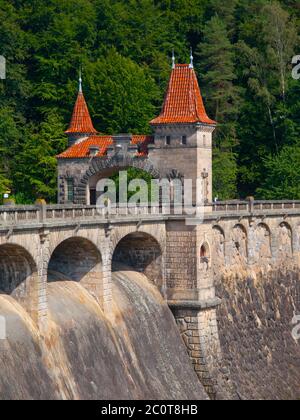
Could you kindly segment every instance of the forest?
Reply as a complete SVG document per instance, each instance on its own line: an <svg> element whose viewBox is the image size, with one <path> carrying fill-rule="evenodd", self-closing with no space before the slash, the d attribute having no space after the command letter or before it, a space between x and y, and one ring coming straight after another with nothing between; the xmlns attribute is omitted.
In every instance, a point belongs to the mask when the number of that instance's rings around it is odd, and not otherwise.
<svg viewBox="0 0 300 420"><path fill-rule="evenodd" d="M213 148L214 195L221 199L242 199L250 195L258 199L300 199L300 81L292 77L293 57L300 54L299 36L300 6L299 0L269 1L265 0L38 0L0 0L0 55L5 57L7 65L6 79L0 81L0 196L9 190L18 204L32 203L41 197L48 202L56 202L56 155L67 147L67 139L64 133L70 120L78 88L78 68L82 68L85 95L95 127L101 133L150 133L149 121L159 113L171 69L171 55L174 48L177 62L189 62L190 48L194 50L195 67L209 116L218 122Z"/></svg>

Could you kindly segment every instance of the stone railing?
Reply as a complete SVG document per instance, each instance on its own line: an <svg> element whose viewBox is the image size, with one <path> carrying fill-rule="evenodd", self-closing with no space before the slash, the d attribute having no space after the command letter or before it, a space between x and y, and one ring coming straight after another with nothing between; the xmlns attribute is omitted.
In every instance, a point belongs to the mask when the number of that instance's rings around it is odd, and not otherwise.
<svg viewBox="0 0 300 420"><path fill-rule="evenodd" d="M160 215L165 217L179 215L172 207L165 206L135 206L117 207L108 214L106 209L100 209L94 206L74 205L38 205L34 206L17 206L13 207L7 206L0 206L0 227L13 226L20 226L41 223L47 223L65 221L82 221L97 220L104 223L106 219L114 219L118 220L123 218L134 217L138 218L142 216L154 217ZM252 214L258 212L268 213L289 212L295 210L300 213L300 201L250 201L236 201L218 202L206 205L205 212L225 215L236 214Z"/></svg>
<svg viewBox="0 0 300 420"><path fill-rule="evenodd" d="M275 212L287 210L287 211L294 210L300 210L300 201L259 201L250 200L246 201L235 201L217 202L212 204L213 212L220 212L228 214L233 213L253 213L257 211L260 212Z"/></svg>
<svg viewBox="0 0 300 420"><path fill-rule="evenodd" d="M165 215L169 215L170 213L160 206L154 206L150 207L146 206L118 207L111 209L108 215L106 209L97 208L96 206L70 205L38 205L36 206L17 206L13 207L7 206L0 206L0 227L7 226L24 225L42 223L47 223L63 221L97 220L105 222L106 219L120 219L130 217Z"/></svg>

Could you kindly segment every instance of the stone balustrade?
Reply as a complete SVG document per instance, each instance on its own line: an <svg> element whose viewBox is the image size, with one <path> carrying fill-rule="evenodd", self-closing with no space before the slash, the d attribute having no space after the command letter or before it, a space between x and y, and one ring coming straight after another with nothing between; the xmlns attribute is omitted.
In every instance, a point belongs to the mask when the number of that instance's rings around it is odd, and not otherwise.
<svg viewBox="0 0 300 420"><path fill-rule="evenodd" d="M138 218L142 216L146 216L150 217L161 216L169 217L180 214L173 207L163 206L118 206L112 210L107 215L107 209L101 208L94 206L72 205L37 205L33 206L0 206L0 227L15 226L21 226L40 223L49 223L59 221L82 221L97 220L105 222L108 218L111 220L131 217ZM260 213L268 215L274 213L274 214L283 213L289 214L291 212L296 214L300 213L300 201L250 201L232 201L216 202L205 206L205 214L219 215L220 217L224 217L234 214L246 215ZM182 216L185 216L185 211Z"/></svg>
<svg viewBox="0 0 300 420"><path fill-rule="evenodd" d="M18 206L12 207L4 206L0 206L0 227L20 225L21 226L30 224L45 223L63 220L94 220L105 221L108 217L106 209L98 208L94 206L70 205L47 205L43 206ZM117 219L130 216L153 215L165 214L161 207L138 207L117 207L111 210L109 214L110 219L116 218Z"/></svg>
<svg viewBox="0 0 300 420"><path fill-rule="evenodd" d="M212 204L213 211L223 213L236 213L238 212L253 213L256 211L262 211L268 214L274 211L281 212L284 210L290 211L291 210L298 210L300 213L300 201L289 201L285 200L281 201L264 201L247 200L243 201L232 201L216 202Z"/></svg>

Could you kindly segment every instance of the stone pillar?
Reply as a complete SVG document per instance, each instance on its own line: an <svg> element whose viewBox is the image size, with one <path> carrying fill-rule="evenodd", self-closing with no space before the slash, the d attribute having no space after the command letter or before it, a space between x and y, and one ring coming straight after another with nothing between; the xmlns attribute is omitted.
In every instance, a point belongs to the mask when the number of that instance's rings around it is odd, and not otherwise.
<svg viewBox="0 0 300 420"><path fill-rule="evenodd" d="M36 319L35 319L41 332L46 331L48 324L48 311L47 288L48 264L50 259L49 240L48 236L49 232L45 230L40 232L40 243L38 257L38 275L36 284L37 288L37 295L38 301L36 307L37 308Z"/></svg>
<svg viewBox="0 0 300 420"><path fill-rule="evenodd" d="M233 246L232 231L232 227L227 224L226 223L223 227L224 234L225 238L225 242L224 246L225 250L225 264L226 266L230 266L232 262L232 250Z"/></svg>
<svg viewBox="0 0 300 420"><path fill-rule="evenodd" d="M106 238L104 241L102 248L102 256L103 278L103 293L101 305L104 312L108 317L111 313L112 307L112 263L111 246L110 229L106 233Z"/></svg>
<svg viewBox="0 0 300 420"><path fill-rule="evenodd" d="M212 255L212 246L213 240L211 223L204 222L197 226L194 231L196 246L190 253L190 260L196 262L197 272L195 288L189 299L168 301L169 305L172 310L182 337L187 349L190 358L198 377L211 399L227 399L231 392L228 387L228 373L222 371L222 355L217 321L216 310L217 306L221 304L221 300L216 297L213 274Z"/></svg>
<svg viewBox="0 0 300 420"><path fill-rule="evenodd" d="M248 264L253 266L256 262L257 250L256 231L257 225L253 219L251 218L249 221L249 226L247 242L248 250Z"/></svg>
<svg viewBox="0 0 300 420"><path fill-rule="evenodd" d="M221 361L221 350L219 338L216 314L216 307L220 302L219 298L214 301L203 303L191 303L170 305L176 320L182 338L187 348L188 354L194 367L196 373L200 381L211 399L215 399L220 398L221 392L219 389L219 365Z"/></svg>

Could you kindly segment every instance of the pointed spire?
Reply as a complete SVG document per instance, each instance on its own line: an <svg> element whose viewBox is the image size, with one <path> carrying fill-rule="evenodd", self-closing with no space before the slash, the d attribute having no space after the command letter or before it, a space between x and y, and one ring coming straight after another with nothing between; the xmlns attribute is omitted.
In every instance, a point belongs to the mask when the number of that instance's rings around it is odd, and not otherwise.
<svg viewBox="0 0 300 420"><path fill-rule="evenodd" d="M99 133L94 127L90 115L87 104L84 97L82 89L82 71L80 67L79 74L79 90L76 102L74 108L72 118L68 130L64 133L71 135L75 135L73 134L79 135L88 136Z"/></svg>
<svg viewBox="0 0 300 420"><path fill-rule="evenodd" d="M82 70L80 65L79 72L79 93L82 93Z"/></svg>
<svg viewBox="0 0 300 420"><path fill-rule="evenodd" d="M194 60L193 54L193 50L191 47L190 52L190 63L189 68L192 69L194 68L194 62L193 64Z"/></svg>
<svg viewBox="0 0 300 420"><path fill-rule="evenodd" d="M172 53L172 69L175 69L176 65L175 56L175 52L173 48Z"/></svg>
<svg viewBox="0 0 300 420"><path fill-rule="evenodd" d="M153 125L170 124L182 124L199 123L211 125L216 125L216 122L209 118L206 112L196 74L191 62L190 64L176 64L176 71L172 71L162 110L159 116L149 123Z"/></svg>

